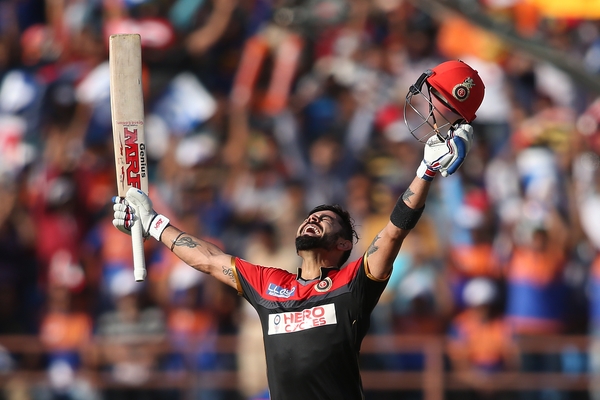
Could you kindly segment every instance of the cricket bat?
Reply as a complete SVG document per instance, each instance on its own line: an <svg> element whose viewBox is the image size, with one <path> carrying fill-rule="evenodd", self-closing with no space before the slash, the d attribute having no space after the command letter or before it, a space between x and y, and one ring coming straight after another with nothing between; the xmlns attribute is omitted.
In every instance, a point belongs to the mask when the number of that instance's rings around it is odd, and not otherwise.
<svg viewBox="0 0 600 400"><path fill-rule="evenodd" d="M109 47L110 93L113 135L118 196L125 197L128 188L134 187L148 193L148 177L144 130L144 110L142 80L141 38L139 34L116 34L109 37ZM132 227L131 231L133 254L134 276L136 281L144 281L146 274L144 251L144 243L141 223L137 220Z"/></svg>

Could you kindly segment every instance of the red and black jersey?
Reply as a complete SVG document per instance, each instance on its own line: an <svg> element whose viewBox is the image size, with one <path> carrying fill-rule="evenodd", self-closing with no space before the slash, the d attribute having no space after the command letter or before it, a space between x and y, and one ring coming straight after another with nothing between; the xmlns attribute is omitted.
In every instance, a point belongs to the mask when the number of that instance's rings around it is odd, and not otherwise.
<svg viewBox="0 0 600 400"><path fill-rule="evenodd" d="M239 293L245 297L258 312L262 325L265 347L271 400L341 399L350 400L364 399L359 370L359 349L370 324L370 315L387 283L376 279L369 274L365 256L340 268L322 268L320 279L309 281L300 280L300 272L294 274L282 269L255 265L239 258L233 259Z"/></svg>

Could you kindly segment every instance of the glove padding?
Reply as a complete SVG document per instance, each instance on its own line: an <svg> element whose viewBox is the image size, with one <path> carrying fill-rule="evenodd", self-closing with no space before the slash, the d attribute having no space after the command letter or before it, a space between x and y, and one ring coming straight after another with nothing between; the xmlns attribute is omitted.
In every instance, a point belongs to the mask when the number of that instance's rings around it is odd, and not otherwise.
<svg viewBox="0 0 600 400"><path fill-rule="evenodd" d="M464 161L472 145L473 137L473 130L471 125L466 124L462 124L455 129L450 131L447 139L441 139L437 134L427 140L424 151L424 158L417 171L417 176L423 179L432 181L437 171L440 171L441 175L445 177L451 175L457 171Z"/></svg>
<svg viewBox="0 0 600 400"><path fill-rule="evenodd" d="M167 227L170 222L168 218L154 211L152 202L148 196L141 190L134 188L130 188L127 192L125 198L117 197L113 197L113 208L114 212L113 219L113 225L123 233L131 234L131 227L140 220L142 227L142 233L144 238L151 236L159 240L163 230Z"/></svg>
<svg viewBox="0 0 600 400"><path fill-rule="evenodd" d="M129 205L125 198L116 196L112 198L113 204L113 211L114 211L112 223L118 230L131 236L131 227L133 226L135 218L135 211Z"/></svg>

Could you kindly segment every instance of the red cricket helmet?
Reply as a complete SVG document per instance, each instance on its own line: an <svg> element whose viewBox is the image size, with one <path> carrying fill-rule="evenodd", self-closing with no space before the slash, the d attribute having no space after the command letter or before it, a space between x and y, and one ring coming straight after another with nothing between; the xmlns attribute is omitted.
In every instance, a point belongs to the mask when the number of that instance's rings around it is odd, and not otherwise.
<svg viewBox="0 0 600 400"><path fill-rule="evenodd" d="M405 122L415 138L420 141L425 141L434 133L442 137L446 136L439 130L447 125L451 129L462 123L471 123L476 117L476 112L483 100L485 91L485 86L478 73L467 64L459 60L443 62L435 67L424 72L415 84L411 86L406 97L405 110ZM438 110L433 101L432 96L448 109L462 118L454 122L449 121L443 110ZM416 94L423 96L426 101L428 112L422 112L423 108L412 103ZM410 121L410 115L407 119L407 106L411 108L421 120L415 126L415 120ZM447 122L438 126L436 115L443 118ZM421 90L426 84L427 93Z"/></svg>
<svg viewBox="0 0 600 400"><path fill-rule="evenodd" d="M472 122L476 117L476 112L482 102L484 97L485 87L483 82L476 71L462 61L447 61L432 69L433 74L426 79L427 83L433 88L432 93L436 97L450 109L464 118L467 123Z"/></svg>

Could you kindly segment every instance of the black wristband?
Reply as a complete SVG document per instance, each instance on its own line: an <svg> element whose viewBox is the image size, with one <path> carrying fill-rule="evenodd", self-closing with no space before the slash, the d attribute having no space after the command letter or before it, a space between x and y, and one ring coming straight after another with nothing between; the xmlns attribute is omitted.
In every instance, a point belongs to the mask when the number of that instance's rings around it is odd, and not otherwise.
<svg viewBox="0 0 600 400"><path fill-rule="evenodd" d="M397 227L404 230L410 230L414 228L419 220L424 210L425 206L418 209L413 209L408 206L400 196L392 212L390 217L390 221Z"/></svg>

